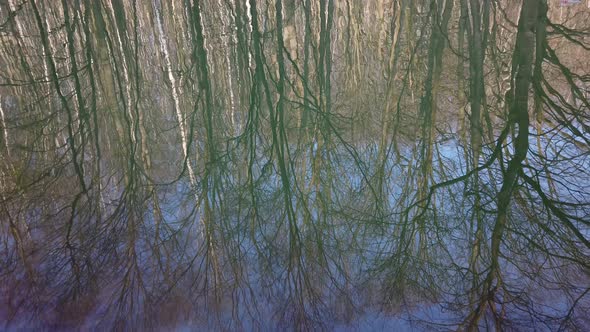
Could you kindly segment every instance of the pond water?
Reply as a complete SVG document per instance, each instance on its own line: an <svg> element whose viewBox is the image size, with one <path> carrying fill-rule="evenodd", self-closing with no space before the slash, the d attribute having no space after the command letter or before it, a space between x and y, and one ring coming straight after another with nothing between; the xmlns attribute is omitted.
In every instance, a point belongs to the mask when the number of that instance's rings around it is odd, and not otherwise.
<svg viewBox="0 0 590 332"><path fill-rule="evenodd" d="M376 0L362 1L308 0L77 1L9 0L0 3L0 330L174 330L178 331L325 330L346 331L409 330L584 330L590 328L590 163L589 41L582 33L590 21L589 8L580 2L530 0L493 2Z"/></svg>

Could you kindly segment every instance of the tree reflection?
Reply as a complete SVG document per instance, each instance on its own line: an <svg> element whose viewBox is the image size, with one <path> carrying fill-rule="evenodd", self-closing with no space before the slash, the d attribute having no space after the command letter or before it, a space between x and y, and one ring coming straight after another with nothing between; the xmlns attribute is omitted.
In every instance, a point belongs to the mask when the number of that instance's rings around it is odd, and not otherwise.
<svg viewBox="0 0 590 332"><path fill-rule="evenodd" d="M590 325L584 313L590 309L589 137L590 125L588 34L590 12L581 3L563 7L562 1L390 0L303 0L83 1L9 0L0 2L0 163L1 320L4 328L95 329L211 328L228 330L378 328L373 317L379 313L390 327L423 329L498 330L513 329L582 330Z"/></svg>

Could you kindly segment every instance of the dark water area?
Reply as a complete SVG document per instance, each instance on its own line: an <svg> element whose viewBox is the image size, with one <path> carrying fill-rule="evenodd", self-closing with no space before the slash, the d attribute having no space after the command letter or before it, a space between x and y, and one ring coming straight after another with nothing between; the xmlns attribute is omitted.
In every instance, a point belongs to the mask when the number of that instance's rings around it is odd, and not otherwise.
<svg viewBox="0 0 590 332"><path fill-rule="evenodd" d="M584 331L590 329L590 76L590 1L350 0L97 0L0 0L0 330L76 331L81 330L232 331L317 330L344 331L409 330Z"/></svg>

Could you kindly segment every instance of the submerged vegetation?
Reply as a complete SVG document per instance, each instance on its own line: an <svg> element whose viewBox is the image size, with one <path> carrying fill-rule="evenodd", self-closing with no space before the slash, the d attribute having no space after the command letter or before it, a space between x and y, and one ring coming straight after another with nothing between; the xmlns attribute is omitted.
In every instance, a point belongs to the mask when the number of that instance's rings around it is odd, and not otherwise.
<svg viewBox="0 0 590 332"><path fill-rule="evenodd" d="M377 329L381 328L459 330L590 330L590 83L590 2L553 0L59 0L1 0L0 15L0 328L64 330L190 329L255 330Z"/></svg>

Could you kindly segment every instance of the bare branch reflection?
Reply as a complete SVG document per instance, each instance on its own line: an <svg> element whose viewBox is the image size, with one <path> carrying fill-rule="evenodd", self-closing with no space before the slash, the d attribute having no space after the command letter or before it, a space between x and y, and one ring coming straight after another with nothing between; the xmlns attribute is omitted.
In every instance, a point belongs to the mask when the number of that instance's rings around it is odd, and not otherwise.
<svg viewBox="0 0 590 332"><path fill-rule="evenodd" d="M360 0L96 0L0 0L0 328L11 330L167 330L172 329L253 330L587 330L590 326L590 205L590 10L585 1L563 0Z"/></svg>

